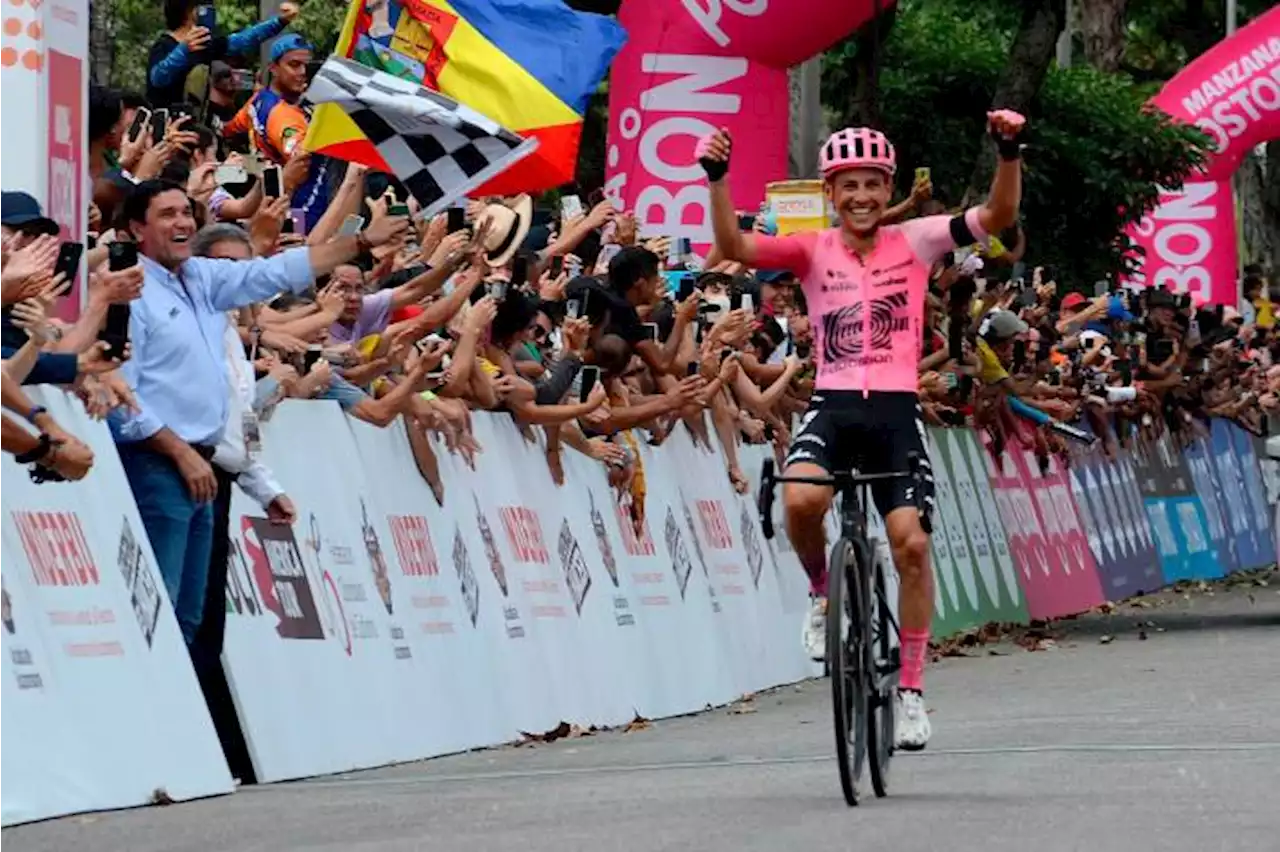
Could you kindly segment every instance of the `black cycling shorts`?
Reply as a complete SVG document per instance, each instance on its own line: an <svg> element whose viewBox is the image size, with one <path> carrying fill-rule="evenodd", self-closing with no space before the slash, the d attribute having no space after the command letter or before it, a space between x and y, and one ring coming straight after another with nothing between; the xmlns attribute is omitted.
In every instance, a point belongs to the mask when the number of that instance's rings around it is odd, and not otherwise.
<svg viewBox="0 0 1280 852"><path fill-rule="evenodd" d="M925 493L916 495L914 481L908 477L872 483L869 490L882 517L899 507L914 506L920 510L922 526L931 533L931 516L935 506L934 487L921 408L916 394L911 392L871 392L867 397L858 391L817 391L813 396L794 439L786 463L787 468L796 463L816 464L828 472L855 470L863 474L873 474L910 471L910 453L919 453Z"/></svg>

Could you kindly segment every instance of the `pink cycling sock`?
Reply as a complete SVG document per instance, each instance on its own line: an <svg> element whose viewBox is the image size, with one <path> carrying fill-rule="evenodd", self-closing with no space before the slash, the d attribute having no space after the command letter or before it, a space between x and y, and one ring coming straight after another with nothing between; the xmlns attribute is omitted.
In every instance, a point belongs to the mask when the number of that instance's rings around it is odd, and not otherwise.
<svg viewBox="0 0 1280 852"><path fill-rule="evenodd" d="M930 633L928 629L922 630L903 629L901 633L901 642L900 653L901 659L900 688L923 692L923 673L928 651Z"/></svg>
<svg viewBox="0 0 1280 852"><path fill-rule="evenodd" d="M802 564L810 581L810 592L812 597L825 597L827 593L827 566L824 556L823 560L816 563L816 567L812 565Z"/></svg>

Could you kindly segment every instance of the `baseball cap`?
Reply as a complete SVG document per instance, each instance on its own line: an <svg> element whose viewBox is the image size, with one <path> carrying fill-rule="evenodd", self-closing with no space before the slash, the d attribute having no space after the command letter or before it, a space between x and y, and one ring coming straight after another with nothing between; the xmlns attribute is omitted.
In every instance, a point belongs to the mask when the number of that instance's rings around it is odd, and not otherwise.
<svg viewBox="0 0 1280 852"><path fill-rule="evenodd" d="M270 63L276 63L288 52L303 50L314 52L313 46L297 33L287 33L276 40L272 45L270 51Z"/></svg>
<svg viewBox="0 0 1280 852"><path fill-rule="evenodd" d="M1134 318L1133 314L1127 310L1121 297L1117 295L1113 295L1109 301L1107 317L1110 320L1114 320L1124 322L1132 322Z"/></svg>
<svg viewBox="0 0 1280 852"><path fill-rule="evenodd" d="M783 284L795 284L795 274L788 270L769 269L771 270L759 270L756 274L756 280L762 284L776 285Z"/></svg>
<svg viewBox="0 0 1280 852"><path fill-rule="evenodd" d="M982 321L979 331L980 335L989 340L1006 340L1027 332L1029 328L1028 324L1011 311L998 309L990 312Z"/></svg>
<svg viewBox="0 0 1280 852"><path fill-rule="evenodd" d="M1060 310L1066 311L1078 309L1085 304L1086 299L1083 294L1076 292L1072 292L1063 297L1060 304Z"/></svg>
<svg viewBox="0 0 1280 852"><path fill-rule="evenodd" d="M216 83L233 77L233 69L229 64L221 60L214 60L210 65L210 79Z"/></svg>
<svg viewBox="0 0 1280 852"><path fill-rule="evenodd" d="M33 233L56 235L61 231L58 224L51 219L43 215L39 202L28 193L19 191L5 191L0 194L0 224Z"/></svg>

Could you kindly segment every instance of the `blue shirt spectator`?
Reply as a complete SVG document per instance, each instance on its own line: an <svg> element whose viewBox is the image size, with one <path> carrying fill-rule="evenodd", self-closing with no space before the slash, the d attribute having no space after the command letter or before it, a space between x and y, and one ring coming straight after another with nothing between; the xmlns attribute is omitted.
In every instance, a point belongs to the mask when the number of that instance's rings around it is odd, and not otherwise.
<svg viewBox="0 0 1280 852"><path fill-rule="evenodd" d="M225 346L226 312L286 291L299 292L365 248L399 237L408 227L407 217L395 217L377 222L359 236L337 238L321 245L285 251L271 258L239 261L191 257L190 241L197 231L191 203L182 186L154 179L137 185L123 204L123 218L138 248L144 276L142 295L132 302L129 329L133 357L122 370L137 399L139 412L114 412L108 420L182 633L190 645L202 620L214 524L213 506L218 485L210 463L227 423L230 389Z"/></svg>

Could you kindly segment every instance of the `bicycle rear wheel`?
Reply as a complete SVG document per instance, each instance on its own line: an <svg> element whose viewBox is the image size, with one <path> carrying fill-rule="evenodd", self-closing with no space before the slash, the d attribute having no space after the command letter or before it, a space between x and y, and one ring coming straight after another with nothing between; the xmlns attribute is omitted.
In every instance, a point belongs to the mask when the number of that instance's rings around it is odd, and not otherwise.
<svg viewBox="0 0 1280 852"><path fill-rule="evenodd" d="M842 790L846 801L850 806L858 805L859 785L867 753L869 672L867 668L868 644L867 598L863 572L859 570L859 552L852 542L842 537L835 544L829 561L826 648L831 681L837 759Z"/></svg>
<svg viewBox="0 0 1280 852"><path fill-rule="evenodd" d="M870 678L867 749L870 754L870 775L873 789L877 797L886 797L889 787L889 766L895 747L895 702L900 666L899 650L892 644L896 628L889 609L888 591L884 564L878 556L873 558L873 590L870 598L871 610L870 615L871 635L869 645L871 678Z"/></svg>

